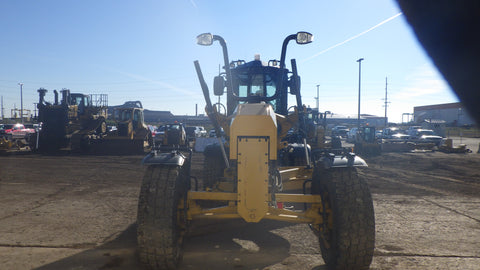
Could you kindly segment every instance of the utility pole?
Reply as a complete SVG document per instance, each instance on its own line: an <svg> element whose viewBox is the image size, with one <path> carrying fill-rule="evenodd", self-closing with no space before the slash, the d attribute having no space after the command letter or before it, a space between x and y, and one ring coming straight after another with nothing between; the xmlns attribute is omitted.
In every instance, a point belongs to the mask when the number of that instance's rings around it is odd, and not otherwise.
<svg viewBox="0 0 480 270"><path fill-rule="evenodd" d="M18 83L19 86L20 84L21 100L21 109L20 113L21 119L21 123L24 124L23 113L23 83Z"/></svg>
<svg viewBox="0 0 480 270"><path fill-rule="evenodd" d="M365 60L363 59L365 58L361 58L356 61L359 63L359 78L358 95L358 114L357 125L359 131L360 129L360 113L361 89L361 61Z"/></svg>
<svg viewBox="0 0 480 270"><path fill-rule="evenodd" d="M3 96L1 96L1 115L2 121L4 118L4 113L3 100Z"/></svg>
<svg viewBox="0 0 480 270"><path fill-rule="evenodd" d="M33 103L34 105L34 117L37 118L37 104L39 103Z"/></svg>
<svg viewBox="0 0 480 270"><path fill-rule="evenodd" d="M321 85L316 85L317 89L317 95L315 99L316 99L316 103L317 113L319 110L319 86Z"/></svg>
<svg viewBox="0 0 480 270"><path fill-rule="evenodd" d="M387 128L388 123L387 116L387 112L388 102L389 104L387 97L387 76L386 78L385 93L385 105L384 103L385 111L385 128Z"/></svg>

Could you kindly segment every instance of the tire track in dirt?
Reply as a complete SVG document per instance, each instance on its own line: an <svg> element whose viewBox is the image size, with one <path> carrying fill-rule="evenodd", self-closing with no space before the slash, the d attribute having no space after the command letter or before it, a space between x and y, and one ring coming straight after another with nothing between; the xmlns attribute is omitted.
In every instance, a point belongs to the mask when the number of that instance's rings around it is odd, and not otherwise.
<svg viewBox="0 0 480 270"><path fill-rule="evenodd" d="M38 200L34 201L30 207L27 207L21 210L13 212L14 213L1 217L0 216L0 221L13 217L23 214L41 207L47 204L56 200L56 197L67 190L67 186L66 188L65 186L60 188L56 191L45 196Z"/></svg>
<svg viewBox="0 0 480 270"><path fill-rule="evenodd" d="M401 184L406 186L447 196L456 196L459 192L441 189L417 183L412 183L409 179L415 179L415 180L428 178L431 181L440 181L452 183L464 186L468 188L475 187L479 192L475 193L480 194L480 184L467 182L461 180L448 177L439 176L430 174L417 172L409 170L394 170L387 168L377 168L369 168L367 172L362 172L361 174L368 179L381 179L381 181L387 181L392 183ZM463 196L465 194L462 192Z"/></svg>
<svg viewBox="0 0 480 270"><path fill-rule="evenodd" d="M424 198L423 200L424 200L439 207L443 208L447 210L463 216L473 220L479 223L480 223L480 219L473 217L464 213L462 213L450 207L445 206L438 203Z"/></svg>
<svg viewBox="0 0 480 270"><path fill-rule="evenodd" d="M393 257L420 257L441 258L471 258L476 259L480 258L480 256L460 255L447 255L427 254L410 253L400 252L396 252L380 250L376 248L374 254L374 256Z"/></svg>
<svg viewBox="0 0 480 270"><path fill-rule="evenodd" d="M77 244L67 245L28 245L14 244L16 245L8 244L0 244L0 247L15 248L41 248L56 249L60 248L75 249L85 249L96 248L98 245L98 243L75 243Z"/></svg>
<svg viewBox="0 0 480 270"><path fill-rule="evenodd" d="M466 182L458 179L419 172L406 170L402 171L393 171L388 169L380 168L375 168L369 172L372 173L376 173L380 172L380 177L381 181L386 181L392 183L399 184L413 188L418 189L429 192L432 192L446 196L458 196L459 193L458 190L454 191L440 189L426 185L416 183L412 183L407 180L409 179L417 179L420 177L427 177L434 181L441 181L448 182L468 187L475 187L477 191L473 192L480 195L480 184L473 182ZM451 212L468 218L476 222L480 223L480 219L459 211L451 207L446 206L432 200L423 197L422 200L441 208L445 209ZM367 178L373 178L374 176L370 173ZM385 175L395 175L395 177L385 177ZM463 191L461 195L465 195Z"/></svg>

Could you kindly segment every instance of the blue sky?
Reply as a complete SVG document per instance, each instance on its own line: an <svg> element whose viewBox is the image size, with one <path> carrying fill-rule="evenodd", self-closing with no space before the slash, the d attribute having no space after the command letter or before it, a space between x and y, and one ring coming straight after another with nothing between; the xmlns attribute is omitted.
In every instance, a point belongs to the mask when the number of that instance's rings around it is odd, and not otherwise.
<svg viewBox="0 0 480 270"><path fill-rule="evenodd" d="M53 100L53 90L65 88L87 94L108 94L109 105L118 105L130 100L140 100L146 109L171 111L175 114L195 115L195 103L202 114L205 105L193 64L193 60L199 60L209 87L223 60L220 45L205 47L195 45L195 36L206 31L223 36L227 42L231 60L242 59L249 61L259 52L263 61L280 58L281 45L284 38L299 31L308 31L314 34L314 43L301 46L291 43L287 52L287 59L296 58L302 84L303 102L315 108L316 85L320 85L320 111L329 110L336 114L356 114L358 98L358 59L363 57L361 112L384 116L385 77L388 77L389 106L388 113L390 121L401 122L402 113L412 113L415 106L454 102L458 100L418 43L404 17L394 1L371 0L361 1L209 1L191 0L169 1L115 1L111 0L95 1L0 1L0 56L0 94L3 98L4 113L7 118L14 105L20 109L20 82L24 83L23 90L24 108L33 110L33 103L38 101L37 89L41 87L48 89L47 100Z"/></svg>

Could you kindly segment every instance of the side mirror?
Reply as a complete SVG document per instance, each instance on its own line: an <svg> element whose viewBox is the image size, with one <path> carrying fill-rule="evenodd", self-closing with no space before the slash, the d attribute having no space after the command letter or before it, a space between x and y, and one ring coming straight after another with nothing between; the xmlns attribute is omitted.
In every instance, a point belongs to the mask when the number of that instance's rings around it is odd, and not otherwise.
<svg viewBox="0 0 480 270"><path fill-rule="evenodd" d="M290 94L295 95L297 94L300 88L301 81L300 76L297 75L297 76L292 75L290 79L289 85L290 89Z"/></svg>
<svg viewBox="0 0 480 270"><path fill-rule="evenodd" d="M217 76L215 77L214 78L214 95L219 96L223 95L226 84L225 83L225 78L222 76Z"/></svg>
<svg viewBox="0 0 480 270"><path fill-rule="evenodd" d="M210 33L204 33L202 34L201 34L196 37L197 41L197 44L200 45L205 46L209 46L213 44L213 35Z"/></svg>

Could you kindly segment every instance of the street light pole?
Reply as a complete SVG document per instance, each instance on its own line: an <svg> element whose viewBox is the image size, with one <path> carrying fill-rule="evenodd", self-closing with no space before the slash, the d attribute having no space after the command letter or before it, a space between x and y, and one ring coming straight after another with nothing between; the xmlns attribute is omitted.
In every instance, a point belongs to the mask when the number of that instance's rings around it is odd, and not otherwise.
<svg viewBox="0 0 480 270"><path fill-rule="evenodd" d="M319 109L319 86L321 85L316 85L317 89L316 105L317 111L318 113Z"/></svg>
<svg viewBox="0 0 480 270"><path fill-rule="evenodd" d="M356 61L359 63L359 78L358 95L358 113L357 126L359 130L360 128L360 113L361 89L361 61L365 60L363 59L365 58L361 58Z"/></svg>
<svg viewBox="0 0 480 270"><path fill-rule="evenodd" d="M19 86L20 84L21 100L21 109L20 113L21 117L21 123L24 124L23 113L23 83L18 83Z"/></svg>

